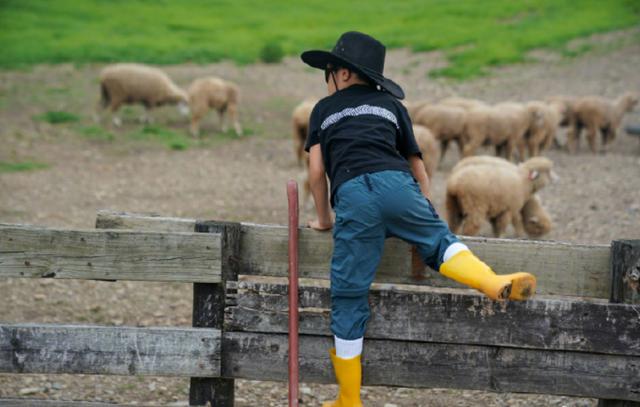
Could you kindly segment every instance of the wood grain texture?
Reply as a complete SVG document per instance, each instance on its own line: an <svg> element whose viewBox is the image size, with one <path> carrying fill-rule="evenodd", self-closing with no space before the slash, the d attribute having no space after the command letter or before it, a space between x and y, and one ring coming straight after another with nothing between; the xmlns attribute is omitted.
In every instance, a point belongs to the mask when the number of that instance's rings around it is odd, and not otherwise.
<svg viewBox="0 0 640 407"><path fill-rule="evenodd" d="M461 237L463 241L484 261L500 274L522 271L529 271L538 277L538 290L539 294L590 297L608 299L611 281L610 245L580 245L560 242ZM287 228L283 226L242 223L241 274L287 276ZM376 278L376 282L462 288L458 284L431 270L418 277L412 275L411 264L411 251L409 245L401 241L389 239L385 247L385 253ZM308 228L300 228L300 278L329 279L329 265L332 249L332 238L330 233L314 231ZM105 226L151 230L181 230L186 222L195 222L195 220L155 217L132 214L120 214L112 212L110 216L111 221ZM175 229L171 229L172 221Z"/></svg>
<svg viewBox="0 0 640 407"><path fill-rule="evenodd" d="M0 277L58 278L199 282L221 282L221 240L219 234L212 234L97 230L80 231L52 229L19 225L0 225Z"/></svg>
<svg viewBox="0 0 640 407"><path fill-rule="evenodd" d="M0 325L0 372L13 373L67 373L121 375L191 376L193 377L220 376L220 361L221 337L220 330L215 329L181 328L145 328L69 325L23 324Z"/></svg>
<svg viewBox="0 0 640 407"><path fill-rule="evenodd" d="M477 238L462 238L463 242L467 244L475 254L492 267L497 274L527 271L537 276L539 294L562 295L608 298L610 282L610 250L608 245L578 245L556 242ZM241 274L287 276L287 229L282 226L246 224L242 225L241 261L242 265ZM425 273L423 280L417 280L411 276L411 250L409 244L395 239L389 239L386 244L383 259L377 273L375 282L425 285L460 288L461 286L433 271ZM304 227L300 231L300 278L311 278L328 279L330 259L333 245L331 234L314 231Z"/></svg>
<svg viewBox="0 0 640 407"><path fill-rule="evenodd" d="M371 289L369 300L372 315L367 328L366 338L499 346L556 350L567 350L597 353L640 356L640 305L611 304L603 301L580 301L567 298L538 298L524 302L494 302L474 292L446 289L415 290L381 285ZM240 281L237 285L238 291L235 299L226 311L226 330L254 332L288 333L288 285L280 284ZM329 336L330 293L328 287L301 285L299 289L299 331L303 334Z"/></svg>
<svg viewBox="0 0 640 407"><path fill-rule="evenodd" d="M187 218L165 217L155 214L148 214L119 212L107 210L99 210L97 214L96 223L96 229L127 229L145 231L170 232L193 232L195 226L196 220Z"/></svg>
<svg viewBox="0 0 640 407"><path fill-rule="evenodd" d="M404 342L372 339L365 342L363 358L363 384L408 387L474 389L487 391L548 394L632 400L640 400L640 360L636 357L605 355L575 352L504 348L492 346L459 345L417 342ZM254 380L283 381L287 380L287 335L229 332L224 335L223 341L230 363L222 370L224 376ZM332 344L331 337L300 335L300 353L303 357L300 364L301 381L319 383L334 383L333 371L330 365L328 351Z"/></svg>

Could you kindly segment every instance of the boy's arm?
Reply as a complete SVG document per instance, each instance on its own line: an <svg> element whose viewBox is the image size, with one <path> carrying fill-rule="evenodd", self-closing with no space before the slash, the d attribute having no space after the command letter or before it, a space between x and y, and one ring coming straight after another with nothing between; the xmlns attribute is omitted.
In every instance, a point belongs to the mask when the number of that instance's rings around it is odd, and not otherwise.
<svg viewBox="0 0 640 407"><path fill-rule="evenodd" d="M422 160L419 156L415 155L411 155L409 158L409 162L412 173L419 185L422 193L427 199L430 199L430 181L425 169L424 164Z"/></svg>
<svg viewBox="0 0 640 407"><path fill-rule="evenodd" d="M309 221L309 226L314 229L319 230L327 230L332 228L333 224L330 212L329 203L329 194L321 148L320 144L314 144L309 151L310 156L309 167L309 179L310 189L314 199L317 213L318 216L316 220Z"/></svg>

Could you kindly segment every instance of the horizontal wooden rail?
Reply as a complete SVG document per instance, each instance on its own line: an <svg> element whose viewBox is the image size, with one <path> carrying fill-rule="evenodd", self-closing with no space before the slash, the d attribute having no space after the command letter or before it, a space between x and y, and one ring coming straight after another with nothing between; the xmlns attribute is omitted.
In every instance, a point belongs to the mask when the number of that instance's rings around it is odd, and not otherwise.
<svg viewBox="0 0 640 407"><path fill-rule="evenodd" d="M578 352L507 348L492 346L467 345L370 339L365 342L363 358L363 384L409 387L472 389L499 392L550 394L611 399L640 401L640 364L637 357L597 354ZM253 380L272 381L287 381L287 334L228 332L224 335L225 362L222 375ZM332 345L332 337L300 335L300 373L302 382L334 383L335 379L329 361L328 350Z"/></svg>
<svg viewBox="0 0 640 407"><path fill-rule="evenodd" d="M611 281L610 270L610 245L582 245L548 241L537 241L479 238L463 238L473 251L498 273L508 273L516 271L529 271L538 277L538 290L540 294L604 298L608 299ZM288 264L287 251L287 228L283 226L249 224L245 222L242 226L240 253L240 274L279 276L286 277ZM390 238L386 244L383 259L376 277L376 283L420 284L441 287L461 287L456 283L443 277L437 272L427 272L421 281L411 276L411 258L409 244ZM328 267L332 250L331 234L314 231L308 228L300 228L300 278L329 279ZM129 214L102 211L98 214L97 227L149 230L184 230L195 226L196 220L190 219L165 218L157 216Z"/></svg>
<svg viewBox="0 0 640 407"><path fill-rule="evenodd" d="M366 335L367 339L392 339L402 341L436 342L469 345L484 345L551 350L565 350L607 354L636 356L640 364L640 305L613 304L599 300L580 301L563 298L539 298L524 302L494 302L479 294L457 290L432 288L423 290L391 288L383 284L373 287L370 294L371 316ZM288 286L284 284L262 283L242 281L227 284L238 291L227 302L233 304L226 309L225 330L254 332L287 333ZM299 331L304 334L329 336L330 293L328 287L301 285L299 293Z"/></svg>
<svg viewBox="0 0 640 407"><path fill-rule="evenodd" d="M144 328L70 325L22 324L0 325L0 372L9 373L71 373L90 374L176 376L197 377L220 376L221 335L219 330L206 328L176 328L164 327Z"/></svg>
<svg viewBox="0 0 640 407"><path fill-rule="evenodd" d="M0 224L0 278L17 277L42 278L58 278L199 282L221 282L221 251L220 234L213 234L108 230L92 230L82 231L53 229L20 225L10 225Z"/></svg>

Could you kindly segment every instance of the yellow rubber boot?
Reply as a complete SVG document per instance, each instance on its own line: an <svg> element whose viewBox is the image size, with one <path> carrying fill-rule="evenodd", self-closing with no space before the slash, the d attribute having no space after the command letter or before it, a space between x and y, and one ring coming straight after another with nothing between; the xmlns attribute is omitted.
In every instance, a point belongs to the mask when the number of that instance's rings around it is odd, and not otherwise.
<svg viewBox="0 0 640 407"><path fill-rule="evenodd" d="M339 392L338 397L335 401L323 403L322 407L362 407L362 403L360 398L361 378L361 355L346 360L336 356L335 349L331 349L330 354L339 387Z"/></svg>
<svg viewBox="0 0 640 407"><path fill-rule="evenodd" d="M493 300L502 300L506 299L517 300L526 300L530 298L535 294L536 284L536 280L534 276L528 273L521 272L507 275L496 275L485 263L480 260L467 249L458 253L441 265L439 271L445 276L482 292Z"/></svg>

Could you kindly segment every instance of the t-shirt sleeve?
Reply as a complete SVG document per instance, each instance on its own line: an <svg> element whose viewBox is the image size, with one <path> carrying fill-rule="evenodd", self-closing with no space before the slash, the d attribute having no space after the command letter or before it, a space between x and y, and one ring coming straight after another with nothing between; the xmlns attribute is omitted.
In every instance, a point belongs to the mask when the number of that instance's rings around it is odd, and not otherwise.
<svg viewBox="0 0 640 407"><path fill-rule="evenodd" d="M319 134L320 127L319 118L318 106L316 105L313 109L311 114L309 123L308 132L304 148L306 152L309 152L311 147L316 144L320 143Z"/></svg>
<svg viewBox="0 0 640 407"><path fill-rule="evenodd" d="M406 159L413 155L416 155L422 159L422 155L415 139L411 121L407 110L402 104L398 103L398 112L399 110L397 139L396 143L397 149L402 156Z"/></svg>

